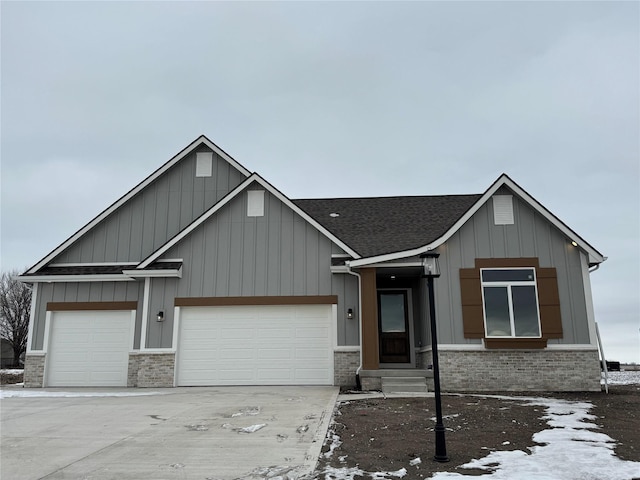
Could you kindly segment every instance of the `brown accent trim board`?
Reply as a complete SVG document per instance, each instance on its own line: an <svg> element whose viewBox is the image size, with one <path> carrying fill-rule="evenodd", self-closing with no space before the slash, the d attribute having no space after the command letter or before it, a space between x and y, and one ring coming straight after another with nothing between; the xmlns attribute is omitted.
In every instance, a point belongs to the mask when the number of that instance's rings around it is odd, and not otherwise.
<svg viewBox="0 0 640 480"><path fill-rule="evenodd" d="M138 306L138 301L124 301L122 302L48 302L46 308L47 311L89 311L112 310L136 310Z"/></svg>
<svg viewBox="0 0 640 480"><path fill-rule="evenodd" d="M475 268L494 268L525 267L532 267L539 268L539 259L536 257L523 257L519 258L475 258Z"/></svg>
<svg viewBox="0 0 640 480"><path fill-rule="evenodd" d="M361 279L362 305L361 317L362 323L362 365L364 369L373 370L379 369L379 346L378 323L377 289L376 272L376 268L364 268L360 270Z"/></svg>
<svg viewBox="0 0 640 480"><path fill-rule="evenodd" d="M178 307L221 306L246 306L255 305L259 306L278 305L313 305L324 304L329 305L338 303L338 295L326 295L322 296L261 296L231 297L176 297L173 304Z"/></svg>
<svg viewBox="0 0 640 480"><path fill-rule="evenodd" d="M547 345L547 339L545 338L485 338L484 341L486 349L544 349Z"/></svg>

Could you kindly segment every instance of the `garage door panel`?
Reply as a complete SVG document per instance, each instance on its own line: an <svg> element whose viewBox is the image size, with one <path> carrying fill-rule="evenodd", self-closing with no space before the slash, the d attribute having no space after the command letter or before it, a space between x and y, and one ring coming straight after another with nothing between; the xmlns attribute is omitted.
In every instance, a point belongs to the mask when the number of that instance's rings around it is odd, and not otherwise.
<svg viewBox="0 0 640 480"><path fill-rule="evenodd" d="M298 306L236 306L214 307L184 307L181 312L177 360L177 384L185 386L192 385L236 385L259 384L269 385L288 384L332 384L332 364L328 360L332 355L330 336L331 308L327 305L302 305ZM200 350L198 359L209 358L209 369L203 369L194 362L193 350L205 343L209 348ZM306 376L298 375L295 370L302 366ZM198 339L190 334L198 328Z"/></svg>
<svg viewBox="0 0 640 480"><path fill-rule="evenodd" d="M131 344L132 326L131 311L72 311L70 312L53 312L50 322L50 336L46 361L46 386L127 386L128 357Z"/></svg>

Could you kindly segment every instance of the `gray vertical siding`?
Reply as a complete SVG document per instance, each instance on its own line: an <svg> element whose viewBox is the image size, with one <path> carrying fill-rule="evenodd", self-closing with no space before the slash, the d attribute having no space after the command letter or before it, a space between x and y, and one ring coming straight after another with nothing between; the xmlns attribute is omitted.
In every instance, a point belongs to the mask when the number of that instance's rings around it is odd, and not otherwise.
<svg viewBox="0 0 640 480"><path fill-rule="evenodd" d="M65 283L40 283L38 289L32 343L32 348L39 351L43 348L46 312L47 302L83 302L138 301L134 342L134 348L138 348L140 337L141 317L143 290L143 282L87 282Z"/></svg>
<svg viewBox="0 0 640 480"><path fill-rule="evenodd" d="M112 262L141 261L170 239L244 180L244 176L229 164L214 153L213 171L211 177L195 177L196 150L179 162L163 175L103 221L53 260L58 263L93 262Z"/></svg>
<svg viewBox="0 0 640 480"><path fill-rule="evenodd" d="M262 296L325 295L334 294L339 296L337 333L339 345L357 345L359 341L358 320L345 320L347 308L359 309L357 277L331 273L331 256L336 250L332 242L269 192L265 193L265 215L261 217L247 217L246 190L239 195L167 252L164 258L183 258L183 275L181 279L151 279L150 310L151 321L157 310L164 310L166 319L163 323L148 321L147 348L171 347L174 297Z"/></svg>
<svg viewBox="0 0 640 480"><path fill-rule="evenodd" d="M579 344L589 343L589 331L581 265L580 250L570 245L569 240L527 204L514 195L514 225L495 225L493 218L493 203L489 201L455 234L439 249L442 276L435 281L439 342L447 344L478 343L479 340L465 339L463 334L459 277L459 268L473 268L475 258L539 257L540 267L555 267L557 271L563 329L563 339L548 341L552 343ZM503 189L499 194L512 193Z"/></svg>

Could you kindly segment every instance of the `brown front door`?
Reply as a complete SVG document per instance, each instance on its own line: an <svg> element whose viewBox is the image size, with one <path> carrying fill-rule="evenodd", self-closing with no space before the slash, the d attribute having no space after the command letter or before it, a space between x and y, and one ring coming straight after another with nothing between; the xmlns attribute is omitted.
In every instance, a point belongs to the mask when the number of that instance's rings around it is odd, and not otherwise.
<svg viewBox="0 0 640 480"><path fill-rule="evenodd" d="M409 324L408 313L407 292L402 290L378 291L379 343L380 363L410 363L410 356Z"/></svg>

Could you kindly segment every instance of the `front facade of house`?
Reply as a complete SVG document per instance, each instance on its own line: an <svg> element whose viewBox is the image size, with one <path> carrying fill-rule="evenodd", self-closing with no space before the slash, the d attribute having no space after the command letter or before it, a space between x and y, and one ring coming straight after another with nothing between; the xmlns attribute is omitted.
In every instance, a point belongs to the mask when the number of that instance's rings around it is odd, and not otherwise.
<svg viewBox="0 0 640 480"><path fill-rule="evenodd" d="M600 376L589 271L606 259L504 174L482 195L348 199L290 200L260 176L245 169L205 137L200 137L19 278L34 285L29 340L25 366L26 387L85 386L127 386L150 387L210 385L360 385L368 390L380 388L381 378L393 371L424 372L431 364L427 284L423 277L422 255L428 252L440 253L441 276L435 281L435 303L442 389L451 391L510 390L599 390Z"/></svg>

